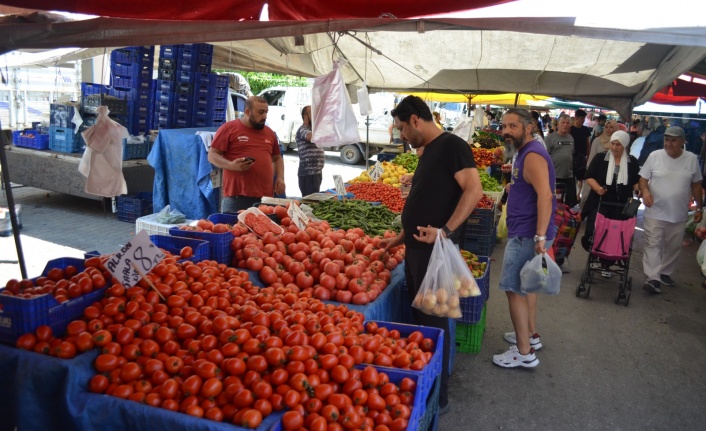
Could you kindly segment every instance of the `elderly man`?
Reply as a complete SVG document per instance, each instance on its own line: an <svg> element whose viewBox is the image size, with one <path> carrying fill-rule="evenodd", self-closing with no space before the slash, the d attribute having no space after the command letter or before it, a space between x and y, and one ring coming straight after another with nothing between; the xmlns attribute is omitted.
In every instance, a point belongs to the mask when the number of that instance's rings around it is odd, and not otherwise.
<svg viewBox="0 0 706 431"><path fill-rule="evenodd" d="M222 212L236 212L250 207L264 196L272 197L275 193L280 194L285 192L284 173L284 165L277 138L273 130L266 126L268 107L267 101L263 97L254 96L247 98L244 115L240 118L229 122L220 127L215 136L208 154L208 161L223 170L223 191ZM275 175L277 179L273 182Z"/></svg>
<svg viewBox="0 0 706 431"><path fill-rule="evenodd" d="M664 148L651 152L640 171L639 185L646 208L644 215L644 229L645 235L643 261L643 269L646 279L644 289L654 293L661 293L661 284L668 286L676 286L672 277L681 248L691 194L696 201L698 206L693 220L698 224L702 218L702 176L696 154L684 151L685 133L681 127L668 127L664 133Z"/></svg>
<svg viewBox="0 0 706 431"><path fill-rule="evenodd" d="M571 121L568 114L562 113L559 118L557 131L548 135L545 139L545 143L553 164L556 175L556 183L565 185L565 193L564 202L570 207L577 205L576 186L573 169L574 163L574 139L570 133Z"/></svg>

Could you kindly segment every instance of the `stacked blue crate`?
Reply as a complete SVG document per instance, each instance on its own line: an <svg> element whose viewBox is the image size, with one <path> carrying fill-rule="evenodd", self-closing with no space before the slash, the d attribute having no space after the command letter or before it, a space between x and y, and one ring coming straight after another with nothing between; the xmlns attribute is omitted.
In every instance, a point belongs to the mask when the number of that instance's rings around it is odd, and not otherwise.
<svg viewBox="0 0 706 431"><path fill-rule="evenodd" d="M126 126L131 135L146 135L152 127L153 92L152 87L152 78L154 54L154 46L137 46L114 50L111 54L111 80L112 84L108 94L128 101L128 112L126 116Z"/></svg>
<svg viewBox="0 0 706 431"><path fill-rule="evenodd" d="M218 126L224 122L226 118L227 99L228 91L228 77L218 75L214 73L196 73L194 79L194 95L192 121L193 127L205 127Z"/></svg>

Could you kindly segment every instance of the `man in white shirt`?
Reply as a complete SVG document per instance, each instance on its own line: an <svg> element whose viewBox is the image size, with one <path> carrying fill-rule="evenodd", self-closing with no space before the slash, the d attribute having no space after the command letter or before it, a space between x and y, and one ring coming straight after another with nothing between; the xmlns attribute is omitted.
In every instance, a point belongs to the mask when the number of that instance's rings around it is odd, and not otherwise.
<svg viewBox="0 0 706 431"><path fill-rule="evenodd" d="M691 193L694 197L698 206L693 220L698 224L702 218L702 176L696 154L684 151L685 137L684 129L677 127L668 127L664 134L664 149L653 151L648 157L640 171L639 185L646 208L644 215L644 227L645 237L644 242L643 269L646 279L643 289L656 293L661 293L661 285L675 286L671 276L674 271L681 248Z"/></svg>

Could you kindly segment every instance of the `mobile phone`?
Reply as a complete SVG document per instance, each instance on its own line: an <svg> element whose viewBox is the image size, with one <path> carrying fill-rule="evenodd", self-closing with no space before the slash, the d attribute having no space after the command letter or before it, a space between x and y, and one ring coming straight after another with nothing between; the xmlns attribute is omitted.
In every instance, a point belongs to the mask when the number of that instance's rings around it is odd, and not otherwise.
<svg viewBox="0 0 706 431"><path fill-rule="evenodd" d="M255 162L253 161L255 161L255 158L251 157L245 157L245 161Z"/></svg>

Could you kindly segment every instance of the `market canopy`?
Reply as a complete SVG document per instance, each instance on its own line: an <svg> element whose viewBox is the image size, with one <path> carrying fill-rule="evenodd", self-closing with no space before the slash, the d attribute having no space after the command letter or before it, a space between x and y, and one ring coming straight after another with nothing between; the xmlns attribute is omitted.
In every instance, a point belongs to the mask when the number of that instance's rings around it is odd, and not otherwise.
<svg viewBox="0 0 706 431"><path fill-rule="evenodd" d="M310 77L320 76L332 70L332 60L343 59L349 63L342 69L345 82L356 87L366 82L371 91L418 92L427 91L473 93L520 93L551 96L582 101L594 105L613 108L627 118L631 107L649 100L653 94L706 57L706 32L700 27L635 30L619 30L576 26L573 18L467 18L401 19L381 18L294 21L178 21L99 18L71 21L63 17L36 14L32 16L8 16L0 19L0 53L21 49L48 49L62 47L96 48L94 56L104 48L128 46L208 42L217 44L212 68L275 72Z"/></svg>
<svg viewBox="0 0 706 431"><path fill-rule="evenodd" d="M480 105L484 105L527 106L534 106L540 101L547 99L547 96L537 96L526 94L509 93L495 94L471 94L449 93L427 92L405 93L409 95L417 96L426 101L462 103L468 103Z"/></svg>

